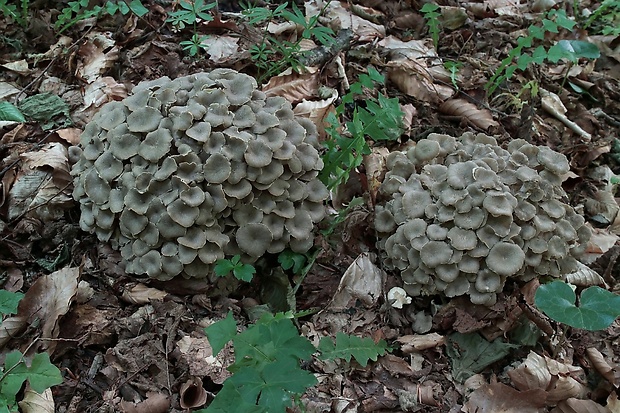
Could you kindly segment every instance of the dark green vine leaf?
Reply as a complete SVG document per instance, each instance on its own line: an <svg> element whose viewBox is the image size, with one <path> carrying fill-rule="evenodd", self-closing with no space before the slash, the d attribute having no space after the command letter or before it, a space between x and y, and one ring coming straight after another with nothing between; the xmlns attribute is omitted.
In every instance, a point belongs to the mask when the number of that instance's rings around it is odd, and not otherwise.
<svg viewBox="0 0 620 413"><path fill-rule="evenodd" d="M213 356L217 355L221 350L236 334L237 327L232 312L229 312L226 318L216 322L205 329L205 332L212 348Z"/></svg>
<svg viewBox="0 0 620 413"><path fill-rule="evenodd" d="M620 296L619 296L597 286L588 287L581 293L578 307L576 303L577 297L570 285L561 281L555 281L539 287L536 292L535 303L538 308L551 318L572 327L590 330L602 330L610 326L620 314Z"/></svg>

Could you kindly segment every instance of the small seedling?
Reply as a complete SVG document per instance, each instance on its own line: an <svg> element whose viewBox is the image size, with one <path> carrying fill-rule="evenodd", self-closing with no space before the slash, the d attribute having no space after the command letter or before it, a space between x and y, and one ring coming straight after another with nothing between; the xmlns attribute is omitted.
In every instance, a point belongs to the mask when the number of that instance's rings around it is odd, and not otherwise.
<svg viewBox="0 0 620 413"><path fill-rule="evenodd" d="M440 22L439 17L441 17L440 7L433 3L427 3L419 10L424 14L431 36L435 50L438 50L438 46L441 23Z"/></svg>
<svg viewBox="0 0 620 413"><path fill-rule="evenodd" d="M142 4L140 0L132 0L129 2L122 0L115 1L111 0L107 1L102 7L97 5L91 8L89 0L77 0L68 2L67 6L62 10L55 23L55 28L59 34L63 32L80 21L103 14L114 15L118 13L125 15L131 12L139 17L141 17L148 13L148 9Z"/></svg>
<svg viewBox="0 0 620 413"><path fill-rule="evenodd" d="M539 45L531 53L527 52L533 47L535 41L544 41L546 33L559 33L559 29L572 30L576 23L567 17L564 11L552 9L547 13L540 26L532 25L528 28L528 35L517 38L517 45L502 62L485 86L489 94L493 93L501 83L511 78L517 69L524 70L531 64L541 64L547 60L555 64L563 58L574 64L581 58L596 58L601 54L594 44L577 40L562 40L547 49L543 45Z"/></svg>
<svg viewBox="0 0 620 413"><path fill-rule="evenodd" d="M208 22L214 19L208 12L218 4L215 2L205 4L205 0L199 0L191 1L181 0L179 3L180 9L170 13L166 21L171 23L176 29L181 30L188 26L193 27L193 34L190 40L182 41L180 43L184 50L188 52L191 57L197 55L200 49L206 49L203 42L208 36L198 34L198 22Z"/></svg>
<svg viewBox="0 0 620 413"><path fill-rule="evenodd" d="M604 0L588 17L584 25L585 28L590 29L594 29L594 33L599 33L603 35L614 36L620 35L620 0Z"/></svg>
<svg viewBox="0 0 620 413"><path fill-rule="evenodd" d="M360 75L359 80L351 85L349 93L343 96L340 104L336 108L335 112L330 112L325 119L328 124L326 130L328 137L324 143L326 150L322 156L324 167L318 177L330 190L347 181L351 172L363 163L363 156L370 154L370 148L366 141L366 137L376 141L390 141L397 140L403 132L402 121L403 114L400 108L398 98L389 98L380 92L374 97L368 98L365 94L365 89L375 90L378 85L384 84L384 77L375 69L370 67L367 74ZM351 104L355 105L351 120L345 123L345 132L341 132L341 123L339 118L344 115L346 107ZM365 106L356 104L356 97L365 97Z"/></svg>
<svg viewBox="0 0 620 413"><path fill-rule="evenodd" d="M242 3L243 13L250 25L256 25L261 23L268 23L278 20L283 20L292 22L303 29L301 34L295 41L278 39L267 31L268 25L266 24L263 32L261 41L250 48L250 56L260 72L258 79L259 83L283 71L289 67L299 73L303 67L301 60L304 54L301 47L301 42L305 40L316 39L320 44L328 46L334 43L334 32L329 28L319 25L319 18L330 2L326 1L320 13L307 19L295 3L292 3L291 10L287 10L288 2L280 4L273 10L263 7L258 7L249 3Z"/></svg>
<svg viewBox="0 0 620 413"><path fill-rule="evenodd" d="M452 61L446 61L444 64L444 68L450 72L450 77L452 84L457 92L459 89L457 81L458 71L462 68L462 64L460 62Z"/></svg>
<svg viewBox="0 0 620 413"><path fill-rule="evenodd" d="M283 413L310 387L317 383L315 376L306 370L302 369L300 363L309 360L317 350L308 339L300 335L292 320L299 315L290 312L274 314L265 313L257 322L238 334L237 326L231 312L224 318L204 330L212 347L214 357L231 339L234 347L235 362L227 368L233 374L224 382L223 386L209 406L197 413L229 413L238 412ZM362 339L338 333L335 344L330 338L324 337L320 342L318 350L320 359L342 358L349 361L353 358L364 367L370 360L377 360L378 355L383 355L389 348L384 340L376 344L369 338Z"/></svg>
<svg viewBox="0 0 620 413"><path fill-rule="evenodd" d="M256 271L254 265L242 263L240 255L236 255L229 259L221 259L217 261L214 270L217 276L223 277L227 275L232 272L235 277L240 280L248 282L251 281Z"/></svg>
<svg viewBox="0 0 620 413"><path fill-rule="evenodd" d="M295 274L300 274L308 260L308 258L306 254L297 253L287 248L278 255L278 261L284 270L291 270Z"/></svg>
<svg viewBox="0 0 620 413"><path fill-rule="evenodd" d="M535 295L535 305L548 316L558 322L577 328L589 330L603 330L610 326L620 314L620 296L597 286L588 287L581 292L578 305L576 301L577 297L572 287L567 283L560 281L556 281L539 286Z"/></svg>
<svg viewBox="0 0 620 413"><path fill-rule="evenodd" d="M16 398L26 380L35 392L42 393L47 389L52 386L62 383L63 380L59 369L51 363L47 353L36 353L28 366L21 351L15 350L5 355L4 367L0 367L0 413L10 413L17 412ZM4 290L0 290L0 312L3 317L10 314L16 314L19 302L24 296L23 294Z"/></svg>

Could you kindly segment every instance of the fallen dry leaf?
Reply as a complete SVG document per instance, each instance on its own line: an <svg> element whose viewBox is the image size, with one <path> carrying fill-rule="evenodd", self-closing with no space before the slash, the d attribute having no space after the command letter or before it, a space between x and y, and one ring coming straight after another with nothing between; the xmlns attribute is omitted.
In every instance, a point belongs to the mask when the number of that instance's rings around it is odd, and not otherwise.
<svg viewBox="0 0 620 413"><path fill-rule="evenodd" d="M55 413L55 405L51 388L46 389L41 395L28 387L24 393L23 399L17 403L21 409L22 413Z"/></svg>
<svg viewBox="0 0 620 413"><path fill-rule="evenodd" d="M376 304L378 299L382 295L385 273L375 265L372 258L373 254L367 253L361 253L344 273L342 277L337 291L328 307L331 309L346 308L354 304L355 300L359 300L366 306L371 307Z"/></svg>
<svg viewBox="0 0 620 413"><path fill-rule="evenodd" d="M462 411L466 413L542 413L546 411L545 406L545 392L539 389L524 391L519 391L511 387L501 383L494 383L492 384L485 384L472 393L463 407Z"/></svg>
<svg viewBox="0 0 620 413"><path fill-rule="evenodd" d="M396 339L397 342L401 343L401 351L407 353L411 353L415 351L423 350L440 346L445 344L445 337L437 333L428 333L430 334L414 335L408 335L402 336Z"/></svg>
<svg viewBox="0 0 620 413"><path fill-rule="evenodd" d="M198 377L193 377L181 385L179 392L180 400L180 406L184 409L196 408L205 404L207 400L207 393L202 384L202 380Z"/></svg>
<svg viewBox="0 0 620 413"><path fill-rule="evenodd" d="M81 273L80 268L74 267L66 267L50 274L46 274L39 277L28 290L19 304L17 317L27 317L28 322L31 324L38 320L41 324L41 338L57 338L58 332L58 323L61 317L67 313L77 292L78 282ZM57 342L44 340L41 347L47 349L51 354L56 346Z"/></svg>
<svg viewBox="0 0 620 413"><path fill-rule="evenodd" d="M610 410L591 400L583 400L572 398L561 402L549 413L611 413Z"/></svg>
<svg viewBox="0 0 620 413"><path fill-rule="evenodd" d="M440 111L445 114L458 117L472 125L482 130L486 131L491 127L496 127L500 124L493 119L491 111L487 109L480 109L474 104L463 99L450 99L442 104L439 108Z"/></svg>
<svg viewBox="0 0 620 413"><path fill-rule="evenodd" d="M327 6L324 13L325 19L329 25L336 33L343 29L351 29L359 42L369 42L378 38L382 38L386 35L385 27L381 25L373 23L361 17L354 14L345 8L340 1L330 1ZM324 2L320 1L309 1L305 3L306 11L306 15L317 15L323 5L316 5Z"/></svg>
<svg viewBox="0 0 620 413"><path fill-rule="evenodd" d="M125 288L122 294L122 299L127 302L131 304L139 304L137 305L147 304L157 300L158 301L163 301L168 294L165 292L155 288L148 287L141 283L139 283L129 288Z"/></svg>
<svg viewBox="0 0 620 413"><path fill-rule="evenodd" d="M563 400L573 397L583 397L588 391L587 387L583 385L582 379L585 375L582 369L578 367L556 361L546 356L541 356L531 351L526 359L518 368L508 371L509 376L516 388L523 391L536 390L543 390L546 394L546 400L548 405L554 405Z"/></svg>
<svg viewBox="0 0 620 413"><path fill-rule="evenodd" d="M234 57L238 54L238 44L239 38L223 35L219 36L209 36L200 43L205 47L210 60L216 63L222 63Z"/></svg>
<svg viewBox="0 0 620 413"><path fill-rule="evenodd" d="M602 353L595 348L586 348L586 354L592 365L596 371L610 383L615 387L618 388L620 384L618 374L620 373L617 365L614 362L612 366L609 361L606 360Z"/></svg>
<svg viewBox="0 0 620 413"><path fill-rule="evenodd" d="M122 413L164 413L169 411L171 403L170 399L166 394L155 392L147 392L147 399L141 402L135 403L129 402L124 400L120 401L119 407L120 407Z"/></svg>
<svg viewBox="0 0 620 413"><path fill-rule="evenodd" d="M80 47L78 51L78 55L81 59L78 65L76 74L88 83L92 83L100 77L107 69L112 68L114 64L119 58L119 49L111 37L111 33L92 32L86 36L86 39Z"/></svg>
<svg viewBox="0 0 620 413"><path fill-rule="evenodd" d="M299 74L295 73L271 77L268 83L263 86L262 90L268 97L273 96L282 96L292 104L317 96L319 87L319 72L309 73Z"/></svg>

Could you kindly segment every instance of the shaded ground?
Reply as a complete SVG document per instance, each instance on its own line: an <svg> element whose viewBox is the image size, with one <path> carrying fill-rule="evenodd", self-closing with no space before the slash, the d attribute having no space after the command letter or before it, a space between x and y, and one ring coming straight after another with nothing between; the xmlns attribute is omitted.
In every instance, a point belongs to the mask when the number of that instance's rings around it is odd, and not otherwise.
<svg viewBox="0 0 620 413"><path fill-rule="evenodd" d="M158 284L126 275L119 253L78 229L79 208L72 199L66 149L78 142L79 132L105 102L123 99L137 82L163 76L176 77L224 66L259 77L265 73L251 58L249 50L267 34L294 42L296 31L286 26L249 25L234 2L220 2L211 22L198 24L199 34L208 34L209 49L191 58L179 43L192 37L191 28L176 31L166 20L176 4L144 1L150 12L141 18L132 15L83 20L59 35L52 26L64 4L40 11L33 2L27 29L4 17L0 22L0 99L15 103L24 98L48 92L67 103L66 113L44 111L58 102L52 99L29 112L29 123L6 122L0 140L2 192L0 259L6 290L30 292L30 324L2 334L6 349L26 349L36 338L44 337L29 350L48 350L66 380L52 391L56 412L182 412L181 404L199 408L196 389L203 387L210 399L221 387L231 355L226 349L215 361L203 329L232 311L239 323L249 323L268 296L264 288L266 276L280 298L300 280L293 273L280 270L274 256L256 264L263 281L240 286L227 297L213 295L213 288L200 281L175 280ZM320 383L301 398L309 411L532 412L620 412L617 402L618 323L601 332L566 329L537 312L532 305L534 285L509 285L494 307L481 308L459 299L448 303L438 298L415 298L403 311L390 306L383 296L400 281L396 274L382 272L372 228L372 181L366 174L371 156L328 205L334 215L321 229L327 229L354 196L362 199L330 233L316 238L317 260L297 291L297 310L316 310L301 321L301 333L312 341L339 331L390 342L395 351L364 367L356 363L312 361L306 367L317 375ZM617 291L617 207L612 186L606 184L619 164L620 99L618 38L578 30L547 33L546 44L562 39L589 39L601 49L601 58L568 63L533 65L504 82L489 99L483 86L526 28L542 19L527 6L498 1L478 3L442 2L444 17L436 52L418 3L369 0L348 5L332 2L331 16L320 23L352 30L349 40L331 52L319 54L323 61L308 72L264 81L264 89L288 98L301 111L319 120L338 102L319 96L319 86L332 87L341 97L370 65L388 77L382 93L400 99L408 132L388 147L395 150L436 131L459 137L465 131L487 132L503 143L517 137L555 149L569 157L573 174L564 184L573 204L597 228L589 251L592 282ZM522 86L531 81L559 97L567 110L565 116L580 128L570 127L531 89ZM442 64L450 60L461 65L454 80ZM481 333L470 341L452 333ZM36 196L44 197L43 207L32 208ZM530 371L516 369L528 357ZM579 7L593 11L599 3L583 4ZM498 362L488 356L507 352Z"/></svg>

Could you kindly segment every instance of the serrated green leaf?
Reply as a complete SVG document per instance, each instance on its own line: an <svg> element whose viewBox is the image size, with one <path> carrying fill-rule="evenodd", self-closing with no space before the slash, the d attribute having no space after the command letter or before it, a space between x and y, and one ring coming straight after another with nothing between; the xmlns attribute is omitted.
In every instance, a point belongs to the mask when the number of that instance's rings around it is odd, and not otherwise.
<svg viewBox="0 0 620 413"><path fill-rule="evenodd" d="M580 295L579 306L576 305L576 295L570 285L561 281L555 281L539 287L536 292L535 299L536 306L547 315L557 321L573 327L589 330L602 330L610 326L620 314L620 296L596 286L587 287Z"/></svg>
<svg viewBox="0 0 620 413"><path fill-rule="evenodd" d="M234 276L238 279L242 281L249 282L251 281L256 271L255 267L250 264L240 264L242 265L236 267L233 271Z"/></svg>
<svg viewBox="0 0 620 413"><path fill-rule="evenodd" d="M284 270L292 269L293 273L299 274L306 262L308 258L303 254L297 253L287 248L278 255L278 261Z"/></svg>
<svg viewBox="0 0 620 413"><path fill-rule="evenodd" d="M226 259L221 259L216 262L214 269L215 274L218 276L222 277L227 275L236 268L235 267L235 266L230 260Z"/></svg>
<svg viewBox="0 0 620 413"><path fill-rule="evenodd" d="M35 354L28 370L28 380L31 388L38 393L43 393L48 388L52 386L57 385L63 382L63 379L60 370L50 361L49 354L44 352Z"/></svg>
<svg viewBox="0 0 620 413"><path fill-rule="evenodd" d="M224 347L237 333L237 326L233 316L232 312L229 312L226 318L216 322L205 329L205 333L212 348L213 354L215 357Z"/></svg>
<svg viewBox="0 0 620 413"><path fill-rule="evenodd" d="M319 357L324 360L329 359L341 358L349 362L352 356L364 368L370 360L376 361L378 356L384 355L388 347L383 339L378 344L369 338L363 338L347 335L341 332L337 332L335 344L331 338L327 337L323 337L320 341L318 348L320 352Z"/></svg>
<svg viewBox="0 0 620 413"><path fill-rule="evenodd" d="M17 308L19 303L24 296L23 293L16 292L12 292L5 290L0 290L0 314L4 315L15 314L17 313Z"/></svg>
<svg viewBox="0 0 620 413"><path fill-rule="evenodd" d="M0 103L0 121L26 122L25 118L21 111L15 106L9 102L4 101Z"/></svg>
<svg viewBox="0 0 620 413"><path fill-rule="evenodd" d="M222 389L217 393L215 398L210 404L207 409L200 410L195 413L267 413L265 409L256 405L256 401L250 402L245 401L242 395L236 387L227 379L224 383Z"/></svg>

